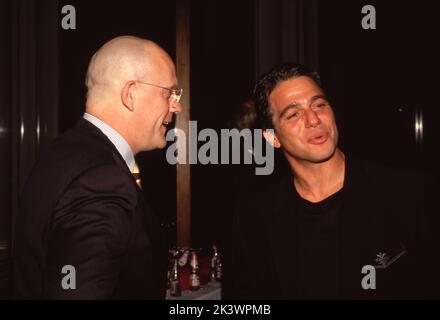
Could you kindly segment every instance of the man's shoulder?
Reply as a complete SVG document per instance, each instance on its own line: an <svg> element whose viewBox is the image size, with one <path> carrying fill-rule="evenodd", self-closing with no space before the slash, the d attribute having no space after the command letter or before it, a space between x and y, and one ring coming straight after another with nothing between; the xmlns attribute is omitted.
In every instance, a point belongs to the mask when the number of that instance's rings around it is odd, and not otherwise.
<svg viewBox="0 0 440 320"><path fill-rule="evenodd" d="M422 172L417 170L413 168L404 168L396 166L396 167L389 164L374 163L373 162L371 166L381 174L391 176L389 177L394 177L398 176L403 177L407 179L417 179L422 177Z"/></svg>
<svg viewBox="0 0 440 320"><path fill-rule="evenodd" d="M71 168L80 170L84 170L97 165L107 165L115 162L115 151L110 142L97 128L93 128L91 124L87 124L85 120L81 120L74 128L68 130L56 138L47 149L43 151L39 159L40 164L64 168Z"/></svg>
<svg viewBox="0 0 440 320"><path fill-rule="evenodd" d="M387 188L393 186L397 188L409 187L414 186L423 182L425 175L423 172L416 169L408 168L404 168L361 158L351 156L349 165L353 166L355 172L359 173L359 169L372 182L376 185L380 185Z"/></svg>
<svg viewBox="0 0 440 320"><path fill-rule="evenodd" d="M56 155L57 156L62 156L66 154L68 157L73 158L77 161L88 160L100 161L100 159L105 159L110 158L113 150L111 146L111 142L96 128L91 127L92 125L88 128L87 125L82 123L86 120L82 120L79 124L73 128L68 130L55 139L46 152L50 156Z"/></svg>
<svg viewBox="0 0 440 320"><path fill-rule="evenodd" d="M360 197L368 201L369 205L374 204L377 208L371 212L380 215L385 215L388 220L405 225L410 230L423 214L422 210L426 196L426 181L424 173L417 170L398 167L358 158L359 159L351 159L351 189L356 191Z"/></svg>
<svg viewBox="0 0 440 320"><path fill-rule="evenodd" d="M74 180L93 171L94 168L104 167L106 171L113 170L112 176L117 175L120 171L120 177L128 180L130 176L124 172L124 165L123 160L119 159L116 151L105 141L105 137L100 136L98 132L91 131L82 129L77 127L70 129L56 138L47 149L42 152L27 181L27 184L31 190L35 190L38 186L45 183L47 189L63 189Z"/></svg>

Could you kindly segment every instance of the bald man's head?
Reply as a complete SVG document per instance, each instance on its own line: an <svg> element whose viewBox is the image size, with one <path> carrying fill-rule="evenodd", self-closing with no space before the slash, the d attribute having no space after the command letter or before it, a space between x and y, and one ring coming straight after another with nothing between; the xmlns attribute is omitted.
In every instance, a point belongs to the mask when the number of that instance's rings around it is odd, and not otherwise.
<svg viewBox="0 0 440 320"><path fill-rule="evenodd" d="M166 52L152 41L131 36L122 36L113 39L103 45L93 56L89 64L85 83L87 88L87 108L92 108L100 103L106 103L106 100L115 98L113 96L122 88L127 81L131 80L148 78L148 75L155 72L158 65L162 63L169 64L173 63Z"/></svg>
<svg viewBox="0 0 440 320"><path fill-rule="evenodd" d="M106 43L95 53L90 62L87 73L86 84L88 91L87 95L86 112L91 114L98 118L120 133L129 144L134 154L141 151L145 151L164 147L166 143L165 135L168 123L172 121L173 115L180 111L180 103L172 103L177 89L177 78L174 64L168 54L161 48L151 41L130 36L123 36L114 39Z"/></svg>

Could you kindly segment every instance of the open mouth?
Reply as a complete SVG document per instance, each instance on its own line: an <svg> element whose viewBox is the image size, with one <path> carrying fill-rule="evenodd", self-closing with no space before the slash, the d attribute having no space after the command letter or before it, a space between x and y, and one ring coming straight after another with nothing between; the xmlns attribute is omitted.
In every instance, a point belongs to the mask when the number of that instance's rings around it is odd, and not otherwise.
<svg viewBox="0 0 440 320"><path fill-rule="evenodd" d="M170 124L168 121L164 121L160 127L164 134L167 130L168 131Z"/></svg>
<svg viewBox="0 0 440 320"><path fill-rule="evenodd" d="M316 145L322 144L326 142L328 138L328 135L324 133L325 134L321 134L314 136L308 140L308 143Z"/></svg>
<svg viewBox="0 0 440 320"><path fill-rule="evenodd" d="M172 121L163 120L162 125L160 127L160 131L164 132L162 133L164 134L175 127L174 126L175 123Z"/></svg>

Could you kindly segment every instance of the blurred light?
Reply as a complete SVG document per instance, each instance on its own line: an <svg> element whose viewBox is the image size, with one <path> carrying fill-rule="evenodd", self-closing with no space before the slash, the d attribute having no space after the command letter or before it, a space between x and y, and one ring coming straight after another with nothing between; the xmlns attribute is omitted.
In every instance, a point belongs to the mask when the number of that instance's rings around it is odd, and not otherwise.
<svg viewBox="0 0 440 320"><path fill-rule="evenodd" d="M24 138L24 126L23 122L21 122L20 131L21 140L25 139Z"/></svg>
<svg viewBox="0 0 440 320"><path fill-rule="evenodd" d="M38 117L37 121L37 125L36 129L37 139L38 143L40 140L40 122Z"/></svg>
<svg viewBox="0 0 440 320"><path fill-rule="evenodd" d="M416 143L422 143L423 141L423 115L422 111L417 110L415 116L415 133Z"/></svg>

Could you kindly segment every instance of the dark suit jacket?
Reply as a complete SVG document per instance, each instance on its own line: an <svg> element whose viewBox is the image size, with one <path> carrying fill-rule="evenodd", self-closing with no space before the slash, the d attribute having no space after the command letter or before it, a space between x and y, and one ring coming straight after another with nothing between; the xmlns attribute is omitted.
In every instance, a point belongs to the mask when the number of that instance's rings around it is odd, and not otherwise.
<svg viewBox="0 0 440 320"><path fill-rule="evenodd" d="M386 299L439 298L440 288L437 274L439 257L438 244L431 231L435 220L426 216L430 188L428 191L417 174L405 173L354 159L347 158L347 171L343 202L343 207L338 218L338 299ZM289 175L255 193L249 202L244 203L243 198L239 199L235 215L233 244L231 264L226 273L230 278L226 279L225 298L240 299L302 299L304 285L298 263L286 264L286 256L293 256L293 262L298 252L296 237L295 210L297 204L292 199L293 177ZM384 269L376 269L376 290L364 290L361 285L362 278L366 275L361 273L364 265L378 265L375 259L378 252L385 252L391 259L404 250L407 252L395 262ZM286 223L286 214L293 214L293 223ZM326 265L321 270L325 272Z"/></svg>
<svg viewBox="0 0 440 320"><path fill-rule="evenodd" d="M124 160L109 139L97 127L82 118L75 127L56 139L49 149L42 155L33 170L23 191L19 213L16 219L14 250L14 290L16 298L33 299L161 299L165 298L166 274L166 251L156 216L144 200ZM76 289L63 289L62 282L64 277L73 275L70 271L62 274L62 268L67 265L75 267Z"/></svg>

